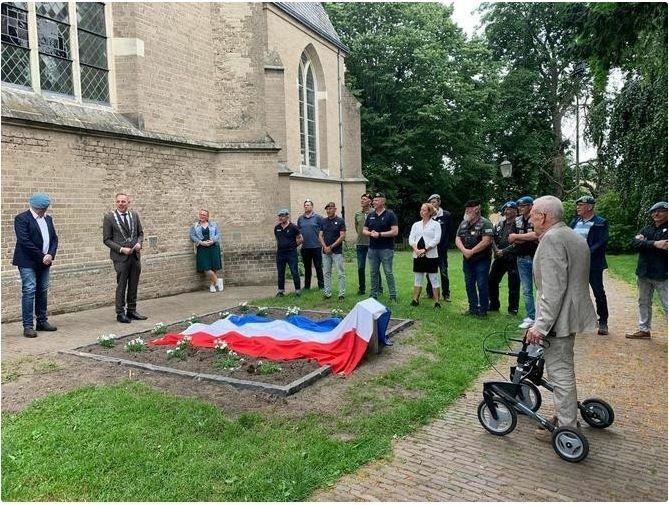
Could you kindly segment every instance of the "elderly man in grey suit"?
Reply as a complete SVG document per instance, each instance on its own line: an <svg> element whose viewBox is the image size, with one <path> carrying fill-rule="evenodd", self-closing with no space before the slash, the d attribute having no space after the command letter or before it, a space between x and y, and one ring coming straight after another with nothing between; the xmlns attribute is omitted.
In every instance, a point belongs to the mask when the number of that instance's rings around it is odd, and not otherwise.
<svg viewBox="0 0 669 505"><path fill-rule="evenodd" d="M530 219L539 237L539 245L533 260L533 271L534 281L537 291L535 326L528 329L526 339L531 343L545 345L544 356L548 375L554 386L554 396L558 426L577 428L577 397L574 364L574 346L576 334L590 331L596 328L597 317L590 297L589 286L589 248L585 240L562 221L564 212L562 201L553 196L544 196L535 200Z"/></svg>
<svg viewBox="0 0 669 505"><path fill-rule="evenodd" d="M110 256L117 274L117 284L115 298L117 321L121 323L130 323L132 319L139 320L144 320L148 318L138 313L136 308L138 283L141 271L141 257L140 253L144 237L143 230L139 216L136 212L129 209L130 200L125 193L117 193L115 197L116 210L105 215L103 219L103 242L110 250Z"/></svg>

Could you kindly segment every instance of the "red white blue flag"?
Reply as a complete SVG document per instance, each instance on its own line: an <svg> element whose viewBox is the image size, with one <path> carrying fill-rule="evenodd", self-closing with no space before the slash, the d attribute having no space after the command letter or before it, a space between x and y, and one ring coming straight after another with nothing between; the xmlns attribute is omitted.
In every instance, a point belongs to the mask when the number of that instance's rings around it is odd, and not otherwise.
<svg viewBox="0 0 669 505"><path fill-rule="evenodd" d="M295 315L276 320L254 315L237 316L232 315L208 325L199 323L194 324L180 334L168 334L149 343L155 345L176 345L184 336L189 335L193 346L214 348L216 339L225 341L229 348L238 353L275 360L287 360L303 358L316 360L319 365L330 365L334 373L350 374L356 367L364 355L376 324L379 341L382 345L386 343L386 330L392 313L385 306L370 298L358 303L344 319L332 318L316 322L302 316Z"/></svg>

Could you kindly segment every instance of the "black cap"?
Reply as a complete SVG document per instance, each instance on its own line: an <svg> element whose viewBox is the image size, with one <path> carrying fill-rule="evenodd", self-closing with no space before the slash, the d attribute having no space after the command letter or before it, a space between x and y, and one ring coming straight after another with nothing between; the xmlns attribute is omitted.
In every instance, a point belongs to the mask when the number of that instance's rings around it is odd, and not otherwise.
<svg viewBox="0 0 669 505"><path fill-rule="evenodd" d="M480 201L475 199L470 199L472 200L468 200L464 205L465 208L480 206Z"/></svg>
<svg viewBox="0 0 669 505"><path fill-rule="evenodd" d="M385 198L385 194L380 192L375 192L373 196L375 198L379 197L380 198Z"/></svg>
<svg viewBox="0 0 669 505"><path fill-rule="evenodd" d="M581 203L584 204L589 204L594 205L596 202L595 198L589 195L584 195L579 198L574 202L577 204Z"/></svg>

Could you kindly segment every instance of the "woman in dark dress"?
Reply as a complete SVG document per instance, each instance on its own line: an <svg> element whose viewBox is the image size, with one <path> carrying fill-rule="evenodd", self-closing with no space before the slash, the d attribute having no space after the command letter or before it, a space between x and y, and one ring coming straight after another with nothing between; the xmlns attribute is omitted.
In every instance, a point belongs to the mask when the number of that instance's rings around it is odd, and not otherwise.
<svg viewBox="0 0 669 505"><path fill-rule="evenodd" d="M421 205L420 214L421 220L413 224L409 238L409 243L413 250L413 258L414 286L411 306L418 306L423 281L426 274L429 278L434 290L435 308L440 308L439 298L440 294L440 285L438 271L439 266L437 245L439 244L441 236L441 225L431 218L436 214L436 209L428 202Z"/></svg>
<svg viewBox="0 0 669 505"><path fill-rule="evenodd" d="M217 271L222 268L221 255L221 251L219 243L220 239L220 233L217 224L213 221L209 221L209 212L205 209L199 209L199 220L191 226L190 233L190 239L196 246L196 268L198 272L205 273L210 282L209 292L223 291L223 279L217 276Z"/></svg>

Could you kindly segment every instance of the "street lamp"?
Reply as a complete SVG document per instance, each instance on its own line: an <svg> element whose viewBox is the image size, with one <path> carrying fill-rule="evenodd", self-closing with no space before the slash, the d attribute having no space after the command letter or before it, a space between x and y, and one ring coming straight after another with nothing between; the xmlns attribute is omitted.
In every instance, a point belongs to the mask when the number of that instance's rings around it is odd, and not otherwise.
<svg viewBox="0 0 669 505"><path fill-rule="evenodd" d="M512 166L511 162L509 162L506 156L502 162L501 161L500 168L503 178L507 178L511 177L512 171Z"/></svg>

